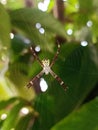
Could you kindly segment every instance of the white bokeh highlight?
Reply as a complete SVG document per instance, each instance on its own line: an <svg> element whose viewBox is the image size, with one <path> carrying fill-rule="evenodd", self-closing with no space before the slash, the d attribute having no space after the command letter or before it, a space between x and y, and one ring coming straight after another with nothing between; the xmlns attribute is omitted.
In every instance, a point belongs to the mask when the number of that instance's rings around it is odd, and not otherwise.
<svg viewBox="0 0 98 130"><path fill-rule="evenodd" d="M14 38L14 34L12 33L10 33L10 38L13 39Z"/></svg>
<svg viewBox="0 0 98 130"><path fill-rule="evenodd" d="M42 92L45 92L48 88L48 86L45 80L43 79L45 78L41 78L40 81L40 87Z"/></svg>
<svg viewBox="0 0 98 130"><path fill-rule="evenodd" d="M90 27L94 24L93 23L90 19L87 23L87 26Z"/></svg>
<svg viewBox="0 0 98 130"><path fill-rule="evenodd" d="M44 34L45 32L44 28L40 28L39 31L41 34Z"/></svg>
<svg viewBox="0 0 98 130"><path fill-rule="evenodd" d="M36 23L36 25L35 25L37 29L40 29L41 28L41 24L40 23Z"/></svg>
<svg viewBox="0 0 98 130"><path fill-rule="evenodd" d="M86 46L88 45L88 42L86 41L81 41L81 46L85 47Z"/></svg>
<svg viewBox="0 0 98 130"><path fill-rule="evenodd" d="M44 12L47 11L49 3L50 3L50 0L44 0L43 2L39 2L38 5L38 9L39 9Z"/></svg>
<svg viewBox="0 0 98 130"><path fill-rule="evenodd" d="M27 115L29 113L29 109L25 107L24 106L21 110L21 112L22 114Z"/></svg>
<svg viewBox="0 0 98 130"><path fill-rule="evenodd" d="M35 47L35 51L38 52L40 51L40 46L39 45Z"/></svg>
<svg viewBox="0 0 98 130"><path fill-rule="evenodd" d="M0 118L2 119L0 120L5 120L7 118L7 114L5 113L3 113Z"/></svg>
<svg viewBox="0 0 98 130"><path fill-rule="evenodd" d="M68 35L72 35L73 31L72 29L68 29L67 32Z"/></svg>

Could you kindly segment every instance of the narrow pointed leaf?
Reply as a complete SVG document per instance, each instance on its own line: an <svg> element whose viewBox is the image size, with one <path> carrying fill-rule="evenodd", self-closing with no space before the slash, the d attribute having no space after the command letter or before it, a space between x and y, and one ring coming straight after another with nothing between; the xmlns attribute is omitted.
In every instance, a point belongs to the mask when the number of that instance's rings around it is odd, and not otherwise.
<svg viewBox="0 0 98 130"><path fill-rule="evenodd" d="M4 122L2 128L2 130L10 130L15 127L17 120L19 116L19 112L21 108L26 104L24 103L26 102L22 101L18 103L11 109L11 110L8 115L6 120Z"/></svg>
<svg viewBox="0 0 98 130"><path fill-rule="evenodd" d="M18 130L25 130L26 129L27 130L29 126L29 124L32 124L33 126L34 121L33 123L34 119L33 115L34 114L30 113L20 119L17 124L15 129Z"/></svg>

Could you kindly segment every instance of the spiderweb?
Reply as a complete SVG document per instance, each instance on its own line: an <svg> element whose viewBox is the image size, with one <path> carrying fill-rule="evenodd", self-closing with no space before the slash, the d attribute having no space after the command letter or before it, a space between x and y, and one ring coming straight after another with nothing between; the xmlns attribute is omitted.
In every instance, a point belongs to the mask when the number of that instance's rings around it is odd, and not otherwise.
<svg viewBox="0 0 98 130"><path fill-rule="evenodd" d="M65 23L64 27L66 34L66 42L62 43L60 53L58 58L56 62L53 67L54 72L56 72L63 80L69 88L66 93L63 90L53 77L50 75L42 77L48 86L45 92L42 93L40 89L40 81L43 79L39 79L35 82L35 86L34 88L36 92L37 97L35 100L35 108L40 114L39 120L35 121L33 129L39 128L45 130L47 125L47 129L65 116L66 116L72 111L80 106L80 105L95 86L97 84L98 76L98 54L95 46L93 46L91 36L91 28L93 23L91 19L86 17L85 12L90 10L91 6L85 10L81 10L82 6L85 7L80 1L74 0L64 1L65 9ZM20 35L21 42L23 42L22 48L19 53L21 55L19 60L17 56L14 65L17 66L13 68L14 81L19 73L22 72L29 77L28 79L33 77L39 72L41 68L30 53L29 53L28 49L31 44L34 48L39 47L39 50L35 50L41 60L45 58L49 58L51 60L54 55L56 51L55 36L57 30L57 35L60 34L58 30L55 25L56 24L55 20L53 21L48 21L52 17L47 17L45 19L45 14L37 16L36 14L41 13L37 10L32 10L36 12L32 12L31 14L31 10L27 9L28 11L19 9L20 17L15 12L11 14L13 17L12 23L16 28L18 27L17 31L21 34L23 34L23 36ZM53 6L49 5L48 12L49 12ZM41 9L45 8L43 4L43 8L39 5L40 10ZM19 64L15 64L18 60ZM33 91L31 89L25 91ZM63 36L63 33L60 29L60 31ZM49 4L55 4L52 2ZM57 22L57 28L59 25ZM39 2L41 4L45 3ZM18 36L16 33L16 38ZM19 80L18 84L21 81ZM50 24L52 27L51 29ZM25 83L26 86L26 83L28 80ZM25 11L25 15L24 12ZM18 66L19 65L19 69Z"/></svg>

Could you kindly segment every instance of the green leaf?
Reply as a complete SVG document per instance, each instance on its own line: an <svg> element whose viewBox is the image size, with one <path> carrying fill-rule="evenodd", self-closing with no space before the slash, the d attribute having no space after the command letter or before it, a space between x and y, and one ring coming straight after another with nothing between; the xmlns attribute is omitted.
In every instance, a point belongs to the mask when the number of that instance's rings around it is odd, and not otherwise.
<svg viewBox="0 0 98 130"><path fill-rule="evenodd" d="M0 110L3 109L4 109L9 105L15 102L18 98L15 97L13 98L8 99L10 100L0 101Z"/></svg>
<svg viewBox="0 0 98 130"><path fill-rule="evenodd" d="M79 107L80 105L85 99L90 92L91 92L98 80L98 68L96 63L92 57L93 55L91 57L92 47L83 47L79 45L71 44L65 44L67 45L63 46L60 57L56 63L53 68L54 72L59 75L68 87L69 89L65 92L56 80L52 78L51 82L49 82L51 80L48 80L49 87L49 90L55 100L55 108L56 120L59 120L66 116L71 112ZM98 58L98 54L96 54L97 59ZM70 53L67 52L71 51L70 52ZM59 100L56 99L60 98L59 99ZM59 98L58 96L59 94ZM59 108L61 109L58 109Z"/></svg>
<svg viewBox="0 0 98 130"><path fill-rule="evenodd" d="M8 99L13 96L17 95L17 92L15 93L14 94L12 93L16 91L16 89L14 87L14 86L10 80L3 76L0 76L0 100L4 100Z"/></svg>
<svg viewBox="0 0 98 130"><path fill-rule="evenodd" d="M2 4L0 4L0 13L1 11L0 16L0 45L1 43L4 47L5 46L9 47L10 45L10 21L9 16L7 12Z"/></svg>
<svg viewBox="0 0 98 130"><path fill-rule="evenodd" d="M87 14L91 14L93 11L93 1L91 0L85 0L85 2L84 2L80 0L79 1L80 8L79 8L81 12ZM88 5L89 2L89 7Z"/></svg>
<svg viewBox="0 0 98 130"><path fill-rule="evenodd" d="M24 130L28 129L30 121L32 121L32 126L33 124L33 122L34 118L32 113L31 113L27 114L27 115L22 117L18 122L15 128L15 130Z"/></svg>
<svg viewBox="0 0 98 130"><path fill-rule="evenodd" d="M42 130L46 130L47 127L47 130L49 130L52 125L53 125L54 121L54 110L53 112L54 108L54 101L52 97L46 94L41 94L36 98L34 107L39 114L39 116L37 120L37 122L35 119L35 123L33 127L33 130L39 130L40 127Z"/></svg>
<svg viewBox="0 0 98 130"><path fill-rule="evenodd" d="M54 41L50 39L52 39L54 35L59 35L63 37L66 37L66 34L63 26L51 15L47 13L41 11L35 8L32 9L28 8L22 8L24 9L20 9L12 11L10 13L11 20L13 25L19 29L20 29L25 32L25 33L35 44L48 45L46 44L50 43ZM41 27L39 28L44 28L45 32L46 33L42 34L38 31L40 30L36 28L36 24L39 23L41 24Z"/></svg>
<svg viewBox="0 0 98 130"><path fill-rule="evenodd" d="M0 77L0 100L2 100L10 98L12 93L11 93L10 89L9 89L5 79L4 77Z"/></svg>
<svg viewBox="0 0 98 130"><path fill-rule="evenodd" d="M20 54L26 46L26 44L24 42L25 38L23 36L19 35L15 34L17 35L14 35L14 37L11 42L11 46L14 53L14 54L19 55L20 55ZM24 39L23 40L23 38L24 38Z"/></svg>
<svg viewBox="0 0 98 130"><path fill-rule="evenodd" d="M82 25L83 28L83 24L85 27L86 23L92 18L90 18L92 13L93 13L94 8L93 5L93 1L91 0L85 0L85 2L80 0L79 1L79 9L80 13L78 13L78 17L77 18L78 24ZM89 7L88 5L89 2Z"/></svg>
<svg viewBox="0 0 98 130"><path fill-rule="evenodd" d="M22 0L21 1L19 0L14 1L10 0L8 0L6 4L7 8L14 9L20 8L25 6L25 2Z"/></svg>
<svg viewBox="0 0 98 130"><path fill-rule="evenodd" d="M19 116L19 112L22 107L26 104L24 101L21 101L17 103L11 110L8 115L6 120L4 122L2 128L2 130L9 130L15 127L17 120Z"/></svg>
<svg viewBox="0 0 98 130"><path fill-rule="evenodd" d="M97 130L98 128L98 98L95 99L89 103L85 104L81 109L75 112L74 112L70 115L65 118L60 122L54 126L51 130L84 130L82 129L89 130Z"/></svg>

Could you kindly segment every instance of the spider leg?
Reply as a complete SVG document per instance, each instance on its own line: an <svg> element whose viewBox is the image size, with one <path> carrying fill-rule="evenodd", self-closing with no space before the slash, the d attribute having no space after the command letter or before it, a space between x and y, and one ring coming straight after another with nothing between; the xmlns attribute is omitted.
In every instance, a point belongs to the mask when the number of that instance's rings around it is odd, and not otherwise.
<svg viewBox="0 0 98 130"><path fill-rule="evenodd" d="M58 48L56 53L53 59L52 60L51 65L50 63L50 67L52 67L57 59L58 57L58 55L60 51L60 44L58 42Z"/></svg>
<svg viewBox="0 0 98 130"><path fill-rule="evenodd" d="M65 90L65 92L68 87L65 85L64 81L62 81L62 79L55 73L51 70L50 69L50 74L56 79L63 88Z"/></svg>
<svg viewBox="0 0 98 130"><path fill-rule="evenodd" d="M43 69L42 71L33 78L31 79L27 85L28 89L29 88L34 85L34 82L35 80L40 78L44 73Z"/></svg>
<svg viewBox="0 0 98 130"><path fill-rule="evenodd" d="M30 50L31 52L36 59L43 68L43 65L41 61L37 55L35 51L31 45Z"/></svg>

